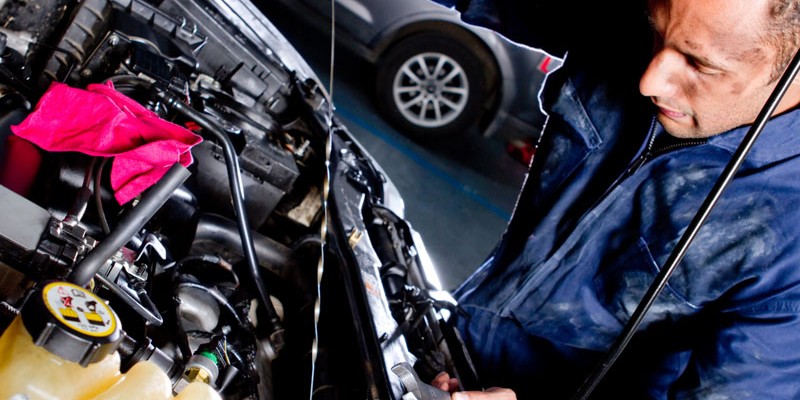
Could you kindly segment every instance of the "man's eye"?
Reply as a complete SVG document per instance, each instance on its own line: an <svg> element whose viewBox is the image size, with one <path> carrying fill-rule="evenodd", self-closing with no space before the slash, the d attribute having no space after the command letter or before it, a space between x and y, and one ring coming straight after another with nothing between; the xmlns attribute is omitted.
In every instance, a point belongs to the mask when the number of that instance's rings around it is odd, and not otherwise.
<svg viewBox="0 0 800 400"><path fill-rule="evenodd" d="M688 56L687 60L688 64L699 73L703 75L717 75L720 71L716 69L701 63L697 60Z"/></svg>
<svg viewBox="0 0 800 400"><path fill-rule="evenodd" d="M715 69L703 66L697 66L696 69L700 74L712 76L721 74L720 73L720 71Z"/></svg>

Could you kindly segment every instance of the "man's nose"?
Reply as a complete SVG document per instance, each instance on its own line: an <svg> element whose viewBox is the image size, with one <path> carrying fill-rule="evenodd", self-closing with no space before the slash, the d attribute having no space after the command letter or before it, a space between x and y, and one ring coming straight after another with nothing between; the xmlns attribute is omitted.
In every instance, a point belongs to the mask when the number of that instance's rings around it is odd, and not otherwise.
<svg viewBox="0 0 800 400"><path fill-rule="evenodd" d="M647 97L669 97L674 94L676 74L679 63L678 56L674 52L667 49L663 49L655 53L640 80L639 88L641 94Z"/></svg>

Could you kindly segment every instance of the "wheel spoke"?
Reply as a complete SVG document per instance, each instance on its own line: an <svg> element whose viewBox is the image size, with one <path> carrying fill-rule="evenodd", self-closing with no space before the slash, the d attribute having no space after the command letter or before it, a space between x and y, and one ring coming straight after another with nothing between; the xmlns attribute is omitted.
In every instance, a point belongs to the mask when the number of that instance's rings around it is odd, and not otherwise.
<svg viewBox="0 0 800 400"><path fill-rule="evenodd" d="M405 76L413 82L418 85L419 85L423 82L422 81L418 75L411 69L411 63L410 63L403 67L402 72L404 76Z"/></svg>
<svg viewBox="0 0 800 400"><path fill-rule="evenodd" d="M445 78L441 79L442 84L446 84L450 82L457 77L461 75L462 75L463 71L459 68L454 68Z"/></svg>
<svg viewBox="0 0 800 400"><path fill-rule="evenodd" d="M442 119L442 112L440 102L441 99L436 99L431 101L431 102L433 106L435 118L436 121L441 121Z"/></svg>
<svg viewBox="0 0 800 400"><path fill-rule="evenodd" d="M418 55L413 58L413 62L419 66L422 76L417 75L420 80L429 79L431 76L425 57L422 55ZM409 63L410 66L412 63Z"/></svg>
<svg viewBox="0 0 800 400"><path fill-rule="evenodd" d="M420 104L424 106L424 94L421 93L413 98L406 102L402 102L400 105L402 109L407 110L411 108L415 105L419 105Z"/></svg>
<svg viewBox="0 0 800 400"><path fill-rule="evenodd" d="M425 120L425 116L427 105L428 104L430 100L426 98L423 98L418 116L418 117L420 121L424 121Z"/></svg>
<svg viewBox="0 0 800 400"><path fill-rule="evenodd" d="M420 85L407 85L409 86L404 86L396 88L396 92L399 94L413 93L420 92L422 89L418 86Z"/></svg>
<svg viewBox="0 0 800 400"><path fill-rule="evenodd" d="M445 97L443 96L439 98L439 101L443 103L449 107L454 110L459 110L461 107L461 105L452 101Z"/></svg>
<svg viewBox="0 0 800 400"><path fill-rule="evenodd" d="M438 80L438 77L440 73L444 67L447 62L445 58L443 57L438 57L437 60L436 66L435 66L433 71L432 76Z"/></svg>
<svg viewBox="0 0 800 400"><path fill-rule="evenodd" d="M441 89L442 93L447 93L456 94L462 96L466 96L468 93L468 89L467 89L463 87L452 87L446 86Z"/></svg>

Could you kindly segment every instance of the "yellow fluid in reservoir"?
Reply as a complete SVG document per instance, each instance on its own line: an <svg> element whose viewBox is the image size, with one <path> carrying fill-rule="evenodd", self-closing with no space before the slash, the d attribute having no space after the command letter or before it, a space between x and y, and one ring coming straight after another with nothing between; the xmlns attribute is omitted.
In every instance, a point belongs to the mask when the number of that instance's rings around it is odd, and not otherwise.
<svg viewBox="0 0 800 400"><path fill-rule="evenodd" d="M113 352L100 361L83 367L76 363L65 360L34 344L19 315L0 337L0 399L53 400L129 400L137 399L160 400L178 399L185 400L220 400L220 395L205 383L195 382L189 385L176 397L172 396L170 381L164 372L153 363L146 361L139 362L124 374L119 373L120 359L118 353Z"/></svg>
<svg viewBox="0 0 800 400"><path fill-rule="evenodd" d="M214 399L220 399L219 394L215 391L208 385L202 382L192 382L181 391L175 398L177 400Z"/></svg>
<svg viewBox="0 0 800 400"><path fill-rule="evenodd" d="M34 344L32 339L22 322L21 317L17 316L0 338L0 398L9 399L16 395L25 395L29 400L48 399L82 399L91 398L112 385L119 379L120 360L117 352L113 352L100 361L89 365L85 368L76 363L65 360Z"/></svg>

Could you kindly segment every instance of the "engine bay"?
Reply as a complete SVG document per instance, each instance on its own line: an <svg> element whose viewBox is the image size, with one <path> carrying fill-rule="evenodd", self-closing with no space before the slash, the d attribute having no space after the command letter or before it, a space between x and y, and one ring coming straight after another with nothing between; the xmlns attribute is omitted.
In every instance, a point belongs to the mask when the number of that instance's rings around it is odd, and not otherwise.
<svg viewBox="0 0 800 400"><path fill-rule="evenodd" d="M34 0L0 2L0 131L3 135L0 204L6 215L0 222L0 325L8 336L22 323L37 346L85 368L114 354L124 375L146 362L159 367L175 396L200 381L224 399L450 398L425 384L445 370L467 387L478 384L468 357L448 317L459 310L450 296L438 288L420 238L403 218L402 199L375 161L362 149L336 117L325 90L302 59L263 15L248 1ZM100 104L111 100L123 116L155 126L150 137L122 116L108 117L91 99L103 93ZM104 145L109 136L117 146L132 130L146 138L124 154ZM20 138L21 127L38 122L40 143ZM94 132L113 122L113 135L79 136L74 132ZM151 138L172 130L186 140L177 142ZM162 156L174 161L152 167L152 160ZM45 377L59 368L50 366L38 372Z"/></svg>

